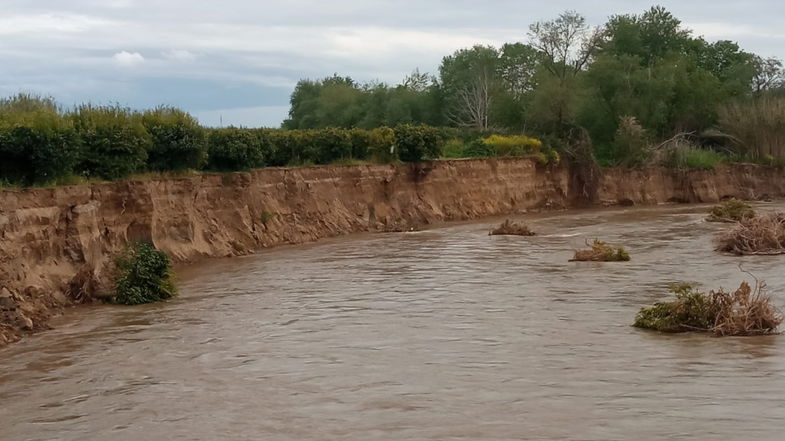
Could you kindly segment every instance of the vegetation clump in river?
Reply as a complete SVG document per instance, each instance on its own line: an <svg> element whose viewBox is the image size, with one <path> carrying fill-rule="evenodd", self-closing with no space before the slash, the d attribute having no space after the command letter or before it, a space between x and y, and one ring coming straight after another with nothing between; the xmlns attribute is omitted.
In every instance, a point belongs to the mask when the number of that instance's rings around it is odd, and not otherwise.
<svg viewBox="0 0 785 441"><path fill-rule="evenodd" d="M738 255L768 255L785 254L785 213L775 212L742 220L730 229L719 234L716 239L717 251L726 252Z"/></svg>
<svg viewBox="0 0 785 441"><path fill-rule="evenodd" d="M113 303L129 305L135 305L162 301L172 298L177 294L172 278L171 261L167 254L154 248L152 244L144 242L139 242L128 246L116 260L117 275L115 288L116 292L112 299Z"/></svg>
<svg viewBox="0 0 785 441"><path fill-rule="evenodd" d="M744 281L736 291L729 292L722 289L705 293L688 284L672 286L669 290L676 296L676 300L665 302L658 302L651 306L642 308L636 318L633 326L668 333L695 332L709 332L717 336L740 336L773 334L783 320L783 314L772 302L771 298L765 293L765 284L757 282L754 288Z"/></svg>
<svg viewBox="0 0 785 441"><path fill-rule="evenodd" d="M489 235L507 235L528 236L532 236L536 235L528 226L522 223L517 223L507 219L501 225L494 229L489 232Z"/></svg>
<svg viewBox="0 0 785 441"><path fill-rule="evenodd" d="M736 222L755 217L756 214L751 205L743 201L740 201L734 198L726 201L721 204L712 207L709 215L706 220L710 222Z"/></svg>
<svg viewBox="0 0 785 441"><path fill-rule="evenodd" d="M605 242L596 239L590 244L586 243L592 248L585 250L577 250L572 260L570 261L586 261L609 262L629 261L630 257L628 253L623 247L610 245Z"/></svg>

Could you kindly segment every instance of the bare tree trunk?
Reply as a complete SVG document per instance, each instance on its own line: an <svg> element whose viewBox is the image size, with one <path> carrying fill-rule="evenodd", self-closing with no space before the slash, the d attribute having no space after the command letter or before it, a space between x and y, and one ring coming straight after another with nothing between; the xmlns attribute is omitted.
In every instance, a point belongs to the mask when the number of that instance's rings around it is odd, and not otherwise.
<svg viewBox="0 0 785 441"><path fill-rule="evenodd" d="M457 91L457 99L453 109L447 115L451 122L462 127L470 127L484 131L489 128L490 121L489 117L492 98L491 95L492 79L486 68L483 68L472 81L463 88Z"/></svg>

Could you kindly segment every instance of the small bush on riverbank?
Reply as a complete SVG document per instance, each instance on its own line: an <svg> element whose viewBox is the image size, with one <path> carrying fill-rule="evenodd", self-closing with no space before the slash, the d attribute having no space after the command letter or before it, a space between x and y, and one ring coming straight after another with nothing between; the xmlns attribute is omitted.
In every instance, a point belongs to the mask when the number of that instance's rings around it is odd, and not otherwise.
<svg viewBox="0 0 785 441"><path fill-rule="evenodd" d="M743 219L729 230L719 233L716 239L717 245L717 251L726 252L738 255L768 255L785 254L785 213L776 212Z"/></svg>
<svg viewBox="0 0 785 441"><path fill-rule="evenodd" d="M536 234L532 231L531 231L527 225L520 223L515 223L508 219L504 221L501 225L491 231L490 231L489 235L506 235L529 236L533 236Z"/></svg>
<svg viewBox="0 0 785 441"><path fill-rule="evenodd" d="M745 219L754 217L756 213L750 204L736 199L731 199L711 208L709 215L706 220L710 222L738 222Z"/></svg>
<svg viewBox="0 0 785 441"><path fill-rule="evenodd" d="M693 285L685 284L671 287L670 291L676 296L676 300L667 302L658 302L651 306L642 308L635 318L634 326L636 327L670 333L691 332L710 332L718 336L764 335L774 333L783 320L783 313L771 303L771 299L765 292L765 285L761 283L752 288L744 281L736 291L730 292L722 290L705 293L697 290Z"/></svg>
<svg viewBox="0 0 785 441"><path fill-rule="evenodd" d="M601 241L595 239L591 244L586 243L592 248L587 250L576 250L574 258L570 261L587 261L610 262L629 261L630 257L627 251L622 246L613 246Z"/></svg>
<svg viewBox="0 0 785 441"><path fill-rule="evenodd" d="M171 262L166 253L156 250L150 243L140 242L128 246L116 261L117 274L116 285L116 292L113 302L118 304L133 305L152 303L169 299L176 295L176 290L172 280Z"/></svg>

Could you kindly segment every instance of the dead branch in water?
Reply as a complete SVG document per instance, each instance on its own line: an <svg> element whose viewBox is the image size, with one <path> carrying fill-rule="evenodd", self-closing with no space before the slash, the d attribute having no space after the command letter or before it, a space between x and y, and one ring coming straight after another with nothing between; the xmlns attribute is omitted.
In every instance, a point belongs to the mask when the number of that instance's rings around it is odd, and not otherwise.
<svg viewBox="0 0 785 441"><path fill-rule="evenodd" d="M719 233L716 238L717 251L726 252L738 255L772 255L785 254L785 213L775 212L751 218L743 219L729 230Z"/></svg>
<svg viewBox="0 0 785 441"><path fill-rule="evenodd" d="M527 225L520 223L515 223L508 219L507 219L498 227L489 232L489 235L506 235L529 236L534 236L535 234Z"/></svg>
<svg viewBox="0 0 785 441"><path fill-rule="evenodd" d="M578 261L613 262L611 261L629 261L630 257L628 253L623 247L610 245L602 241L595 239L591 244L586 240L586 245L591 248L587 250L576 250L575 253L574 258L570 260L571 262Z"/></svg>

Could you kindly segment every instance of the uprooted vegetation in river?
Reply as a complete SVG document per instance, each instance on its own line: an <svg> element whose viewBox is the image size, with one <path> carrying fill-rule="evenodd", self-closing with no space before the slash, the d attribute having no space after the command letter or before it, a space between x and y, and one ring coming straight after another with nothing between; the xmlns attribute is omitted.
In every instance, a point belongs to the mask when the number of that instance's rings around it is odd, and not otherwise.
<svg viewBox="0 0 785 441"><path fill-rule="evenodd" d="M586 250L576 250L574 257L570 261L616 262L629 261L630 259L629 253L622 246L614 246L602 241L596 239L591 243L587 243L585 244L591 248Z"/></svg>
<svg viewBox="0 0 785 441"><path fill-rule="evenodd" d="M716 238L717 250L738 255L770 255L785 254L785 213L779 212L774 212L742 220L731 228L718 234Z"/></svg>
<svg viewBox="0 0 785 441"><path fill-rule="evenodd" d="M170 257L166 253L156 250L153 245L145 242L139 242L127 246L116 260L116 271L115 296L110 300L114 303L129 305L135 305L162 301L172 298L177 294L173 281Z"/></svg>
<svg viewBox="0 0 785 441"><path fill-rule="evenodd" d="M763 335L776 333L778 326L783 322L783 314L772 302L772 298L765 293L765 283L757 282L753 288L746 282L742 282L737 290L729 292L722 289L707 293L700 291L691 284L674 285L669 289L676 297L676 301L658 302L651 306L642 308L637 315L633 326L667 333L706 332L719 336L740 336Z"/></svg>
<svg viewBox="0 0 785 441"><path fill-rule="evenodd" d="M528 236L532 236L536 235L526 224L515 222L510 221L512 220L507 219L500 225L489 232L489 235L507 235Z"/></svg>
<svg viewBox="0 0 785 441"><path fill-rule="evenodd" d="M724 222L728 223L733 222L739 222L743 220L752 218L756 216L755 211L751 205L743 201L733 198L713 207L712 208L706 220L710 222Z"/></svg>

